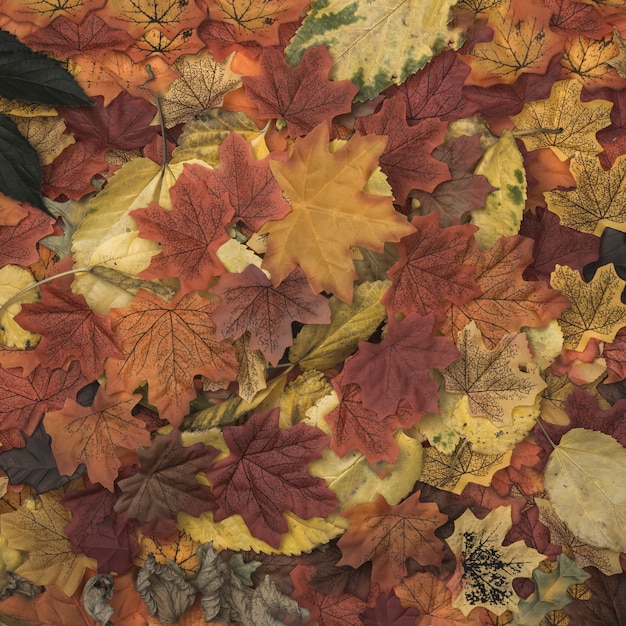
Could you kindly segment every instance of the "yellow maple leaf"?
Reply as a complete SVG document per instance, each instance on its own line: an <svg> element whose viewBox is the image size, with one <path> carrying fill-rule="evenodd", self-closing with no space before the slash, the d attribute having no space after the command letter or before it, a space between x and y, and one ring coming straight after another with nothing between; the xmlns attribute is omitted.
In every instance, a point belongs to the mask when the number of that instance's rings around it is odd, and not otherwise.
<svg viewBox="0 0 626 626"><path fill-rule="evenodd" d="M52 163L68 145L75 143L74 137L69 134L64 134L66 127L64 120L59 116L17 116L9 115L16 124L20 132L36 150L42 165L46 165Z"/></svg>
<svg viewBox="0 0 626 626"><path fill-rule="evenodd" d="M463 393L468 396L471 415L486 417L498 426L512 424L512 410L517 407L534 405L537 396L546 386L529 351L526 336L522 333L511 333L505 336L493 350L486 350L482 336L473 320L458 334L457 347L462 357L441 371L445 380L446 389L451 392Z"/></svg>
<svg viewBox="0 0 626 626"><path fill-rule="evenodd" d="M598 158L587 154L576 154L570 163L570 170L577 184L573 191L556 190L543 193L549 210L559 215L561 224L575 230L600 236L606 226L626 232L626 214L623 209L626 202L626 155L619 156L608 171L603 168Z"/></svg>
<svg viewBox="0 0 626 626"><path fill-rule="evenodd" d="M452 604L466 615L477 606L482 606L499 616L507 610L516 611L519 598L512 585L513 579L523 577L529 578L534 570L545 557L534 549L527 547L523 540L504 546L502 544L507 533L512 526L511 507L497 507L481 520L477 519L469 509L455 521L455 531L446 541L457 558L457 574L452 578L458 582L458 589L454 589ZM450 581L447 588L453 587Z"/></svg>
<svg viewBox="0 0 626 626"><path fill-rule="evenodd" d="M609 86L621 87L623 83L616 72L611 67L612 61L618 53L618 46L613 40L605 38L598 40L588 38L579 33L576 37L566 40L561 65L563 69L562 77L577 79L592 91L594 87Z"/></svg>
<svg viewBox="0 0 626 626"><path fill-rule="evenodd" d="M32 274L28 269L15 265L6 265L0 269L0 304L3 308L0 314L0 343L8 347L15 347L21 349L33 348L40 341L40 335L23 329L13 318L21 311L23 304L37 302L40 298L39 290L35 286L35 280ZM17 298L9 304L5 309L6 303L12 298ZM22 289L24 293L18 298L15 297Z"/></svg>
<svg viewBox="0 0 626 626"><path fill-rule="evenodd" d="M621 36L620 31L616 28L614 28L613 42L616 48L616 52L615 56L606 62L609 65L615 69L621 78L626 78L626 41Z"/></svg>
<svg viewBox="0 0 626 626"><path fill-rule="evenodd" d="M527 102L521 112L511 118L515 124L515 131L530 131L525 135L519 133L527 149L532 150L543 148L550 148L563 161L579 152L595 155L604 150L595 137L597 131L611 125L610 114L612 103L601 99L595 99L589 102L581 102L580 97L583 85L575 79L556 81L553 85L549 99ZM542 132L541 129L547 129L553 132Z"/></svg>
<svg viewBox="0 0 626 626"><path fill-rule="evenodd" d="M178 124L188 122L207 109L222 105L224 94L237 88L241 85L240 75L230 70L233 54L220 63L215 60L208 50L195 56L187 55L181 57L174 62L171 68L180 73L180 77L173 81L161 99L161 109L166 126L170 128Z"/></svg>
<svg viewBox="0 0 626 626"><path fill-rule="evenodd" d="M303 268L313 292L328 291L349 304L352 300L354 280L357 276L352 259L351 246L359 245L382 253L386 241L396 242L416 229L402 215L394 210L391 194L379 195L365 190L368 181L377 168L378 158L384 150L386 138L374 135L354 136L335 151L329 151L327 124L322 123L303 138L296 139L293 153L287 161L269 161L272 172L291 203L291 211L283 220L267 222L259 232L269 234L267 251L263 264L270 272L274 285L279 285L298 264Z"/></svg>
<svg viewBox="0 0 626 626"><path fill-rule="evenodd" d="M626 307L621 301L621 295L626 283L617 274L613 265L609 264L599 268L590 282L585 282L578 271L566 266L557 266L551 277L550 283L553 289L560 290L563 295L571 301L572 305L561 314L559 321L564 337L564 347L573 350L581 351L585 349L590 338L594 337L603 341L612 342L618 330L626 325Z"/></svg>

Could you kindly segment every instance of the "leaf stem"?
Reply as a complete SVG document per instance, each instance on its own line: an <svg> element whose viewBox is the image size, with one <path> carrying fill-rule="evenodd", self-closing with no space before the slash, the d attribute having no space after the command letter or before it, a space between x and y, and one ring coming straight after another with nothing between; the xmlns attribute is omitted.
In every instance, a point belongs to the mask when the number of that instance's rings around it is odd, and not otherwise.
<svg viewBox="0 0 626 626"><path fill-rule="evenodd" d="M550 437L546 430L545 429L542 423L541 418L537 418L537 423L548 441L555 450L557 446Z"/></svg>
<svg viewBox="0 0 626 626"><path fill-rule="evenodd" d="M553 128L545 128L540 127L524 130L511 131L514 137L520 137L535 134L541 133L548 134L560 134L565 130L561 127L555 129Z"/></svg>
<svg viewBox="0 0 626 626"><path fill-rule="evenodd" d="M154 95L161 132L162 142L162 161L161 166L163 171L167 165L167 145L165 124L159 95L156 92ZM151 81L155 79L155 76L149 63L145 67Z"/></svg>

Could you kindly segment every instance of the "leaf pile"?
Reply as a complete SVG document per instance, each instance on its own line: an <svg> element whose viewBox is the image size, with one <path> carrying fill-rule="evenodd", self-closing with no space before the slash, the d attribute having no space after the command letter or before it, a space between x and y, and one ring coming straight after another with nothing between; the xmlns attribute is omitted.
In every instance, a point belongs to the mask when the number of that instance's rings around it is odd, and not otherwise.
<svg viewBox="0 0 626 626"><path fill-rule="evenodd" d="M622 624L625 607L626 455L626 91L624 7L612 0L442 0L370 2L363 0L5 0L0 3L0 608L0 623L25 625L166 624L437 626Z"/></svg>

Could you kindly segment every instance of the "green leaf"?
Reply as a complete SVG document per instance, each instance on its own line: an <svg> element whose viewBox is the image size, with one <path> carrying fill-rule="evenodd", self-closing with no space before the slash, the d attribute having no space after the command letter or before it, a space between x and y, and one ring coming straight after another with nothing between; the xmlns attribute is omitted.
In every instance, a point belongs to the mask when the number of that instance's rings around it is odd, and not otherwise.
<svg viewBox="0 0 626 626"><path fill-rule="evenodd" d="M449 13L456 0L392 0L385 2L372 2L368 0L315 0L310 11L286 51L287 61L292 65L297 65L304 51L312 46L326 45L334 62L329 75L332 80L349 79L361 89L354 100L363 101L370 100L392 84L400 84L422 67L450 41L453 48L460 44L459 33L448 29Z"/></svg>
<svg viewBox="0 0 626 626"><path fill-rule="evenodd" d="M12 35L4 31L0 31L0 96L11 99L53 105L77 106L93 104L69 72L53 59L31 50Z"/></svg>
<svg viewBox="0 0 626 626"><path fill-rule="evenodd" d="M7 116L0 114L0 192L17 200L26 202L47 212L40 195L41 181L42 182L39 158L37 152L21 134L16 124ZM0 93L2 90L3 80L0 76Z"/></svg>

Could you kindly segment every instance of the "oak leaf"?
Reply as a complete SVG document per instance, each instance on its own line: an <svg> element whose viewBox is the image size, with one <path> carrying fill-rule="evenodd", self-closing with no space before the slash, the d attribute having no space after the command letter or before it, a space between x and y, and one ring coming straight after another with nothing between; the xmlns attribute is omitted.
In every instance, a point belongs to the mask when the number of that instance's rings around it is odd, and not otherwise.
<svg viewBox="0 0 626 626"><path fill-rule="evenodd" d="M448 30L449 12L454 0L435 0L418 4L399 1L377 5L355 4L349 0L333 0L329 2L315 2L286 50L287 61L295 65L307 48L316 45L327 45L334 62L330 77L334 80L347 78L361 88L356 100L361 101L370 100L392 84L400 84L429 61L443 46L444 42L451 42L452 49L458 45L459 32Z"/></svg>
<svg viewBox="0 0 626 626"><path fill-rule="evenodd" d="M199 472L208 470L218 453L214 448L200 443L185 447L180 444L180 433L174 429L168 436L156 436L150 446L138 448L137 453L141 466L137 473L117 482L121 493L113 509L121 519L133 518L142 523L142 529L146 534L167 537L171 535L177 527L177 514L182 511L197 515L216 507L210 488L197 482L195 476Z"/></svg>
<svg viewBox="0 0 626 626"><path fill-rule="evenodd" d="M433 314L422 316L413 313L400 322L390 317L387 324L387 331L383 341L377 344L361 342L355 355L346 360L342 375L344 383L357 383L361 388L364 406L376 412L380 418L395 414L400 400L405 399L415 411L437 411L436 400L438 384L428 376L430 368L444 368L457 359L459 354L455 347L444 338L433 336L436 318Z"/></svg>
<svg viewBox="0 0 626 626"><path fill-rule="evenodd" d="M548 147L562 160L572 157L578 152L595 155L602 151L602 147L594 136L597 131L610 125L610 111L613 103L599 99L588 102L581 102L580 97L583 85L574 79L556 81L553 85L549 98L526 103L520 113L510 117L515 124L515 131L533 130L532 134L522 135L521 139L529 151ZM536 130L544 128L554 132L541 132Z"/></svg>
<svg viewBox="0 0 626 626"><path fill-rule="evenodd" d="M214 464L207 475L213 486L213 491L217 504L215 518L218 522L235 513L242 515L252 534L276 548L280 545L281 536L288 528L282 512L289 510L304 518L328 515L336 506L336 498L320 479L306 473L305 464L317 458L329 440L321 431L301 423L287 429L279 429L277 411L267 414L256 414L240 427L226 427L223 432L231 452L229 457Z"/></svg>
<svg viewBox="0 0 626 626"><path fill-rule="evenodd" d="M293 155L286 161L271 161L270 166L274 175L292 203L292 211L280 221L270 221L261 228L260 234L269 234L268 246L263 265L271 272L273 284L278 285L298 264L302 267L314 292L329 291L347 303L352 301L353 281L356 277L349 246L359 245L381 252L386 241L397 241L414 230L404 217L394 211L391 196L368 192L366 185L376 168L378 156L383 152L386 138L374 136L354 136L334 152L328 150L328 130L325 124L320 124L304 138L296 139Z"/></svg>
<svg viewBox="0 0 626 626"><path fill-rule="evenodd" d="M92 406L84 407L70 399L66 400L64 407L57 411L49 411L43 420L46 430L52 437L52 449L62 474L72 474L80 462L85 463L89 477L92 482L99 482L111 491L121 463L117 454L117 447L123 447L132 450L137 446L150 444L150 435L143 422L132 416L131 412L140 397L123 391L111 394L106 393L105 388L100 386Z"/></svg>
<svg viewBox="0 0 626 626"><path fill-rule="evenodd" d="M339 540L338 545L344 556L338 564L357 567L367 561L372 561L372 583L380 585L382 591L389 591L407 575L406 560L412 558L423 566L441 567L444 543L435 535L435 531L447 521L448 517L440 512L435 503L419 501L420 492L418 491L398 505L391 507L381 495L373 503L361 504L342 512L342 516L347 518L350 524L346 533Z"/></svg>
<svg viewBox="0 0 626 626"><path fill-rule="evenodd" d="M158 408L160 416L178 426L189 411L189 403L196 395L193 379L194 375L203 375L215 381L234 379L237 372L234 349L230 343L218 341L215 335L215 325L211 318L217 305L214 299L207 299L194 292L184 295L180 293L167 304L149 294L138 296L134 303L126 309L116 309L111 312L113 330L120 340L124 358L120 360L109 359L106 364L107 384L111 391L123 389L132 390L145 379L149 381L148 400Z"/></svg>
<svg viewBox="0 0 626 626"><path fill-rule="evenodd" d="M420 120L409 126L406 121L406 107L403 97L398 94L385 99L380 110L375 114L357 119L355 129L363 135L382 135L387 137L387 143L379 158L381 170L386 174L397 204L403 205L410 191L416 189L432 192L438 184L449 178L449 172L445 163L430 156L434 149L443 142L446 126L437 119Z"/></svg>
<svg viewBox="0 0 626 626"><path fill-rule="evenodd" d="M549 210L559 215L561 224L575 230L600 236L606 226L626 232L626 217L624 217L622 208L626 194L626 156L617 158L609 171L605 170L597 157L581 153L574 156L571 161L570 169L577 184L576 189L569 191L554 190L544 194Z"/></svg>
<svg viewBox="0 0 626 626"><path fill-rule="evenodd" d="M557 265L551 277L551 285L572 302L571 306L562 312L559 321L564 337L564 348L580 351L584 350L592 337L608 342L612 341L620 328L626 325L626 307L621 301L621 294L626 284L616 273L613 265L607 265L599 268L590 282L584 282L577 271L564 266Z"/></svg>
<svg viewBox="0 0 626 626"><path fill-rule="evenodd" d="M161 98L161 109L167 127L170 128L178 124L188 122L204 110L222 105L224 95L240 86L240 76L230 69L232 58L228 58L223 63L219 63L206 51L194 57L189 56L181 57L171 67L181 75L172 82Z"/></svg>
<svg viewBox="0 0 626 626"><path fill-rule="evenodd" d="M137 221L141 238L160 242L162 251L151 259L150 266L139 275L147 279L174 277L180 278L182 292L186 293L195 289L206 289L212 278L223 273L224 269L216 254L217 249L229 239L226 229L233 216L233 210L211 192L211 178L207 167L197 164L186 164L182 173L170 190L172 211L154 203L145 208L132 211L130 215Z"/></svg>
<svg viewBox="0 0 626 626"><path fill-rule="evenodd" d="M436 213L421 217L414 217L412 223L416 232L402 239L399 245L400 259L390 268L389 273L392 283L383 298L383 303L394 313L399 312L408 315L415 312L421 315L435 314L440 316L443 306L443 302L447 300L460 305L480 295L481 291L475 283L473 268L460 262L475 231L474 227L467 225L458 225L440 229Z"/></svg>
<svg viewBox="0 0 626 626"><path fill-rule="evenodd" d="M306 277L301 269L297 268L275 288L271 282L259 268L250 265L240 274L226 274L221 277L217 286L211 289L211 293L218 295L222 300L212 316L216 324L216 334L221 339L229 338L236 339L242 336L247 330L250 334L250 348L260 349L271 364L276 365L292 342L291 326L292 322L327 324L330 320L328 301L324 298L311 292Z"/></svg>
<svg viewBox="0 0 626 626"><path fill-rule="evenodd" d="M530 354L526 337L523 333L506 335L493 350L486 349L482 336L475 323L471 322L459 334L457 346L462 357L442 370L447 391L467 394L472 415L487 417L496 425L512 424L512 412L515 407L533 405L537 396L546 386Z"/></svg>
<svg viewBox="0 0 626 626"><path fill-rule="evenodd" d="M2 515L0 525L1 534L7 537L15 549L25 549L29 554L29 559L15 571L39 585L58 584L66 594L72 595L80 584L85 568L95 566L95 561L82 554L74 554L70 541L64 534L64 529L71 517L71 513L60 504L60 500L65 494L66 488L46 493L28 500L15 512Z"/></svg>
<svg viewBox="0 0 626 626"><path fill-rule="evenodd" d="M79 360L84 377L94 380L103 373L105 359L110 358L122 358L119 340L112 330L110 318L95 312L87 305L83 296L73 294L70 287L73 277L69 275L60 277L46 284L41 286L42 297L40 302L24 305L17 321L26 328L34 332L42 333L42 338L36 348L36 354L44 367L63 367L72 360Z"/></svg>
<svg viewBox="0 0 626 626"><path fill-rule="evenodd" d="M470 322L474 321L481 332L488 348L495 346L505 334L519 331L523 326L540 327L559 316L568 303L565 297L542 282L523 281L523 272L532 260L533 241L518 236L500 238L490 250L481 251L471 242L464 256L457 260L475 269L475 282L482 291L480 295L461 305L450 303L446 304L445 321L441 330L449 336L453 337Z"/></svg>
<svg viewBox="0 0 626 626"><path fill-rule="evenodd" d="M306 134L319 124L325 121L330 128L331 119L338 115L350 112L352 100L358 91L358 87L347 80L334 82L328 80L328 73L333 63L326 48L322 46L313 46L304 52L297 67L293 69L285 60L282 52L274 48L265 48L261 57L261 74L254 76L244 76L243 81L247 94L259 109L260 116L264 119L280 119L285 120L290 137L295 137Z"/></svg>
<svg viewBox="0 0 626 626"><path fill-rule="evenodd" d="M453 606L458 607L466 616L475 607L482 606L499 615L508 609L515 610L519 599L512 586L513 578L529 577L532 572L545 557L533 549L527 547L522 540L507 546L501 545L512 524L510 507L498 507L481 520L477 519L469 509L455 521L455 532L446 541L457 558L457 580L453 579L447 583L453 594ZM459 588L455 589L455 581Z"/></svg>
<svg viewBox="0 0 626 626"><path fill-rule="evenodd" d="M67 370L60 368L52 370L38 366L32 372L25 374L21 368L0 368L0 444L3 452L24 445L23 433L32 435L44 412L61 408L65 399L73 397L90 380L82 375L78 361L73 361Z"/></svg>

